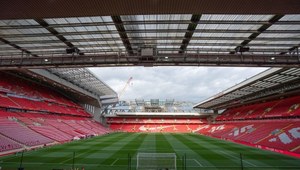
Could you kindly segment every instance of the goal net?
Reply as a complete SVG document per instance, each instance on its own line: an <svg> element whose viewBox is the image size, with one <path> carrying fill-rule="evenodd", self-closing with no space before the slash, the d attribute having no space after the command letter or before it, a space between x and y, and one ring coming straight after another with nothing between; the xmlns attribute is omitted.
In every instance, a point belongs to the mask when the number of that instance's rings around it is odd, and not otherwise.
<svg viewBox="0 0 300 170"><path fill-rule="evenodd" d="M137 170L176 170L176 154L174 153L138 153L137 156Z"/></svg>

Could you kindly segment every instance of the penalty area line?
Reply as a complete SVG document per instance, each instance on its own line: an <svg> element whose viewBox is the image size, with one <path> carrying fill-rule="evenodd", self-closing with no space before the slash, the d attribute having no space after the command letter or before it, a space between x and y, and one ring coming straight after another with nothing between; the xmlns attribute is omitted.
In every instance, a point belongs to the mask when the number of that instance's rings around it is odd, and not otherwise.
<svg viewBox="0 0 300 170"><path fill-rule="evenodd" d="M236 160L240 160L240 158L235 156L231 155L224 151L218 151L228 156L236 159ZM258 167L256 165L248 161L243 159L242 161L254 167Z"/></svg>
<svg viewBox="0 0 300 170"><path fill-rule="evenodd" d="M193 159L200 167L204 167L198 160L194 159Z"/></svg>
<svg viewBox="0 0 300 170"><path fill-rule="evenodd" d="M119 159L117 159L109 166L113 166Z"/></svg>
<svg viewBox="0 0 300 170"><path fill-rule="evenodd" d="M69 158L65 160L60 162L59 164L64 164L64 163L69 161L73 159L73 157ZM84 153L89 152L87 151L82 153L81 153L77 155L75 155L74 159L80 156L81 155L86 154Z"/></svg>

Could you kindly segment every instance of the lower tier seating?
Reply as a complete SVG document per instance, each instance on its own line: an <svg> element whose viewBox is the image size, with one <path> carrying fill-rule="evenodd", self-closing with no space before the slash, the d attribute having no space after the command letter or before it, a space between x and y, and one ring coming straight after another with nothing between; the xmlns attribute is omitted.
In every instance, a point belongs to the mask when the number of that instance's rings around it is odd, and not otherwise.
<svg viewBox="0 0 300 170"><path fill-rule="evenodd" d="M198 133L219 138L249 143L252 144L257 145L284 150L297 153L300 153L300 119L288 119L286 120L259 120L255 121L235 122L227 122L219 123L208 125L203 125L199 128Z"/></svg>
<svg viewBox="0 0 300 170"><path fill-rule="evenodd" d="M36 126L32 125L30 126L29 127L29 128L49 138L59 142L64 142L69 141L73 139L73 136L72 136L61 131L51 126Z"/></svg>
<svg viewBox="0 0 300 170"><path fill-rule="evenodd" d="M22 147L21 145L8 138L4 136L0 135L0 152L2 152L10 150L18 149Z"/></svg>
<svg viewBox="0 0 300 170"><path fill-rule="evenodd" d="M208 136L217 137L217 138L235 141L241 143L247 143L253 145L257 145L300 154L300 119L281 119L255 120L233 121L227 121L214 123L210 124L206 123L193 123L178 121L179 122L165 123L166 122L171 122L171 120L165 119L165 122L161 123L156 123L150 122L149 124L149 119L141 119L135 123L131 120L138 120L130 117L129 122L123 121L122 122L123 118L119 118L112 120L110 118L110 128L117 131L132 132L144 132L148 133L155 132L187 133L197 133ZM145 122L143 123L139 122L142 120ZM154 119L150 119L153 121Z"/></svg>
<svg viewBox="0 0 300 170"><path fill-rule="evenodd" d="M194 118L131 118L113 117L108 117L107 119L107 123L111 124L118 123L125 123L142 124L176 124L180 123L183 124L189 123L190 124L196 124L207 123L206 119Z"/></svg>
<svg viewBox="0 0 300 170"><path fill-rule="evenodd" d="M20 124L20 123L10 120L1 118L0 121L0 127L1 125L0 132L1 134L9 138L14 140L27 146L33 146L46 144L51 143L54 141L37 133L31 130L25 126Z"/></svg>
<svg viewBox="0 0 300 170"><path fill-rule="evenodd" d="M123 124L111 124L110 127L111 129L116 131L133 132L158 132L183 133L189 133L197 131L197 128L200 126L196 124L173 124L132 124L125 123Z"/></svg>
<svg viewBox="0 0 300 170"><path fill-rule="evenodd" d="M108 118L107 119L107 123L110 124L110 128L114 130L130 132L178 132L187 133L196 131L200 124L204 124L207 123L207 120L198 118L130 118L114 117L110 117Z"/></svg>

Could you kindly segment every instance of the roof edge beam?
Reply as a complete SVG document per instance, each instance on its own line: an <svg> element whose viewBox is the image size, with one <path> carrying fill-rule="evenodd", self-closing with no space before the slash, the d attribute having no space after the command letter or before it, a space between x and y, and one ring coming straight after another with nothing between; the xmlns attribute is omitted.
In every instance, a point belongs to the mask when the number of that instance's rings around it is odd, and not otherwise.
<svg viewBox="0 0 300 170"><path fill-rule="evenodd" d="M166 53L153 56L153 60L140 60L140 56L129 56L125 54L119 55L90 55L80 56L82 55L75 56L67 55L59 56L45 55L38 57L21 57L16 56L12 57L0 57L0 69L17 68L52 68L58 67L62 68L73 67L100 67L123 66L194 66L235 66L254 67L252 66L261 67L299 67L299 61L297 56L277 55L257 55L251 54L247 55L225 54L175 54L173 53L165 54ZM168 56L167 60L164 58Z"/></svg>
<svg viewBox="0 0 300 170"><path fill-rule="evenodd" d="M62 35L58 32L50 25L43 19L35 19L35 21L48 31L53 35L57 37L57 38L68 46L68 47L72 48L76 47ZM80 53L81 55L84 53Z"/></svg>
<svg viewBox="0 0 300 170"><path fill-rule="evenodd" d="M111 16L112 19L115 24L115 26L118 32L120 37L121 37L123 44L124 45L126 49L128 54L131 55L133 55L133 50L129 39L124 26L123 23L123 22L120 16Z"/></svg>
<svg viewBox="0 0 300 170"><path fill-rule="evenodd" d="M27 50L28 49L23 48L16 44L9 41L5 39L0 37L0 41L3 42L3 43L8 45L18 50L22 51L22 55L24 51L27 55L30 55L35 57L37 57L39 56L35 54L31 54L33 53Z"/></svg>
<svg viewBox="0 0 300 170"><path fill-rule="evenodd" d="M197 22L193 22L190 20L148 20L146 21L123 21L122 23L106 22L96 22L84 23L80 23L80 26L98 26L119 25L131 25L152 24L188 24L192 23L201 24L227 24L248 25L256 25L269 24L269 22L267 21L252 21L236 20L232 21L214 20L201 20ZM44 28L40 25L8 25L10 26L4 25L0 25L0 29L21 29L40 28ZM69 23L67 24L51 24L51 27L57 28L68 27L78 27L78 23ZM299 25L300 21L279 21L275 23L277 24L275 25Z"/></svg>
<svg viewBox="0 0 300 170"><path fill-rule="evenodd" d="M63 85L66 84L71 88L77 91L87 95L95 99L99 99L97 98L99 97L86 90L70 82L69 82L66 80L44 69L30 69L30 71L34 73L42 76L59 83Z"/></svg>
<svg viewBox="0 0 300 170"><path fill-rule="evenodd" d="M264 24L259 28L257 29L257 33L253 33L249 36L247 40L244 40L241 44L241 46L245 46L249 44L251 41L256 39L259 35L265 31L275 23L281 19L281 18L285 16L283 15L275 15L267 22L269 23Z"/></svg>
<svg viewBox="0 0 300 170"><path fill-rule="evenodd" d="M191 18L191 22L193 22L188 25L187 31L184 36L184 39L182 41L182 46L181 44L179 53L184 53L187 48L188 45L190 41L191 40L195 30L196 29L198 24L196 23L200 21L201 17L201 15L199 15L193 14Z"/></svg>
<svg viewBox="0 0 300 170"><path fill-rule="evenodd" d="M266 78L270 77L279 72L283 70L288 70L285 68L271 68L269 69L264 71L250 78L243 81L238 84L227 89L205 100L195 105L194 108L196 108L199 106L209 102L217 99L228 94L243 88L244 87L251 83L259 81L265 78ZM201 108L200 106L199 108Z"/></svg>
<svg viewBox="0 0 300 170"><path fill-rule="evenodd" d="M191 13L222 14L226 13L235 14L299 14L300 5L298 0L253 0L240 2L240 0L227 0L223 2L219 0L190 0L186 1L178 0L131 0L130 2L117 0L104 0L82 1L77 0L75 1L61 1L58 3L54 3L57 1L48 0L44 1L38 0L0 0L0 19L10 19L51 18L55 18L97 16L129 15L150 14L184 14Z"/></svg>

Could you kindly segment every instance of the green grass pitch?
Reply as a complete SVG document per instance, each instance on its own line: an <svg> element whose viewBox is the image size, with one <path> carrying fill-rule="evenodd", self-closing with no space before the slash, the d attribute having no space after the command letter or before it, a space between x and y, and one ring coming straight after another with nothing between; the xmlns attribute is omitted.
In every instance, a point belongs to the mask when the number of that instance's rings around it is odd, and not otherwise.
<svg viewBox="0 0 300 170"><path fill-rule="evenodd" d="M44 170L63 169L68 170L72 169L73 163L73 154L75 151L74 168L81 170L82 166L86 170L124 170L128 169L128 154L132 156L131 168L135 170L136 164L136 156L138 152L176 153L177 157L177 170L182 169L182 157L186 154L186 169L190 170L203 169L213 170L214 169L219 169L223 170L228 169L238 170L242 169L241 165L240 152L244 158L242 162L244 170L275 169L300 169L300 160L295 158L290 157L267 151L265 151L225 141L215 139L195 134L179 134L159 133L155 134L137 133L114 133L107 135L50 147L24 153L23 162L23 166L25 170ZM0 162L1 170L16 170L20 165L21 154L0 157Z"/></svg>

